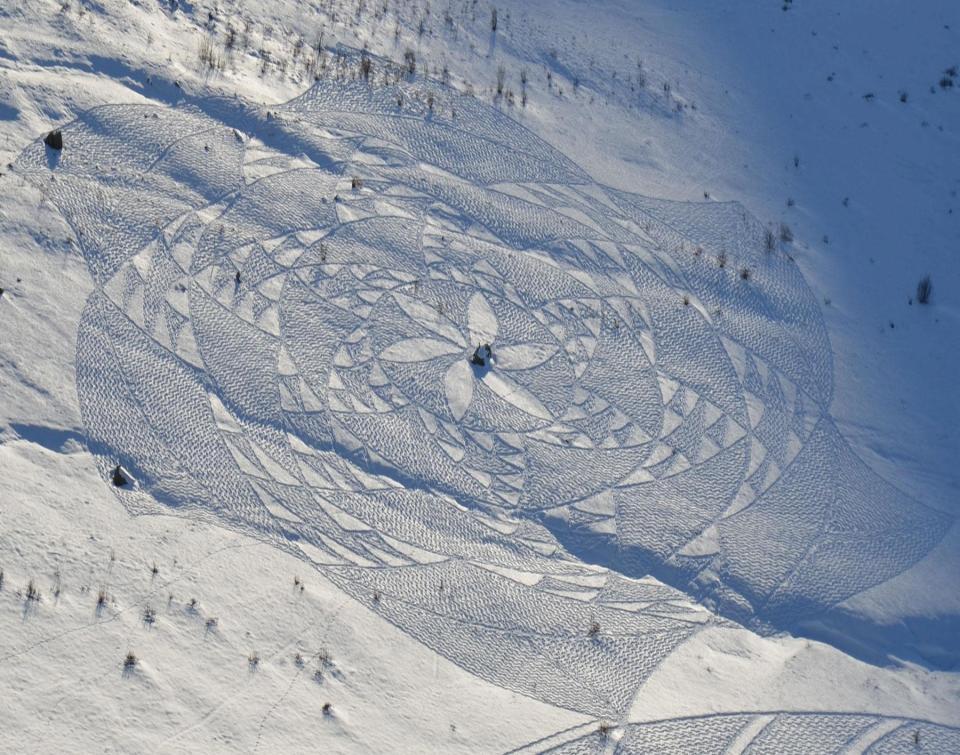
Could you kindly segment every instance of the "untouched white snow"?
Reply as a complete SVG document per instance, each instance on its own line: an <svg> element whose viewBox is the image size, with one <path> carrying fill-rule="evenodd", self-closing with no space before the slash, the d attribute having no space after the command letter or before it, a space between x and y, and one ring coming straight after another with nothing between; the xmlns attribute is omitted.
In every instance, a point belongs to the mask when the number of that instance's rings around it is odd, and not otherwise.
<svg viewBox="0 0 960 755"><path fill-rule="evenodd" d="M474 3L7 3L0 7L0 340L0 751L960 752L960 560L957 367L960 77L955 72L960 16L953 4L806 3L521 3L493 6ZM932 303L915 302L917 280L932 277ZM44 147L43 134L62 127L64 151ZM370 80L361 77L361 49L370 50ZM129 484L110 485L119 463Z"/></svg>

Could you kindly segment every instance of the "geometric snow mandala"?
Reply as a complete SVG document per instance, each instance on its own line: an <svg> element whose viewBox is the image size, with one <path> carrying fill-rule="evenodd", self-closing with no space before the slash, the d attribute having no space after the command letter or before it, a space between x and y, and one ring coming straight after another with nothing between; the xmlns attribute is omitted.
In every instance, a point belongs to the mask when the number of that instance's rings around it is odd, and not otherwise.
<svg viewBox="0 0 960 755"><path fill-rule="evenodd" d="M603 603L604 566L633 579L651 573L710 599L720 612L753 624L778 626L827 608L904 570L930 550L951 522L876 478L850 451L827 414L832 392L830 347L815 299L788 255L765 250L764 229L738 205L667 203L602 187L557 151L495 109L427 82L374 88L362 83L324 82L272 113L226 99L178 109L131 104L96 108L63 128L63 153L48 153L40 140L24 151L15 168L40 185L73 228L95 284L78 330L77 383L84 422L105 473L119 462L138 483L121 497L135 511L162 504L189 515L202 511L308 559L345 590L444 655L495 683L573 709L620 717L643 678L703 620L647 607L628 613ZM594 620L606 630L597 638L586 631ZM499 653L510 663L484 662Z"/></svg>

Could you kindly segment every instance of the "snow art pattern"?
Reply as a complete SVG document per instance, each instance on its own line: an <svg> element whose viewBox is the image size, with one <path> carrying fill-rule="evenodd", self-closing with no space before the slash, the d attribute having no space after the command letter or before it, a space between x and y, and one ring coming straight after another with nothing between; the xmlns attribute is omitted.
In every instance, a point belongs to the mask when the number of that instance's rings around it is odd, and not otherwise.
<svg viewBox="0 0 960 755"><path fill-rule="evenodd" d="M132 105L97 107L63 129L64 151L54 155L38 139L15 166L41 186L72 227L95 284L78 330L76 376L84 423L106 479L119 462L137 483L117 492L130 510L210 517L299 555L346 592L438 653L494 684L592 716L622 720L641 683L671 651L706 624L732 618L761 631L786 627L910 568L936 544L951 522L877 478L851 452L830 419L832 355L816 300L786 252L766 249L765 229L738 205L669 203L605 188L522 126L480 102L427 84L383 88L325 82L271 112L223 98L172 108ZM629 729L622 751L645 751L644 738L662 736L656 724ZM726 726L734 737L742 721L716 718L695 725ZM691 594L716 613L692 605Z"/></svg>

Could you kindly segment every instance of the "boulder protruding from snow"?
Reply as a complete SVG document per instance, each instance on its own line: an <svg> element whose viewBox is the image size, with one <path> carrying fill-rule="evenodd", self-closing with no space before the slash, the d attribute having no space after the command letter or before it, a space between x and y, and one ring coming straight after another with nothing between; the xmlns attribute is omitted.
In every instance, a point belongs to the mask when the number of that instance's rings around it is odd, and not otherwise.
<svg viewBox="0 0 960 755"><path fill-rule="evenodd" d="M118 464L113 470L111 476L112 484L117 487L125 487L131 485L131 477L122 466Z"/></svg>
<svg viewBox="0 0 960 755"><path fill-rule="evenodd" d="M474 365L482 367L487 366L492 357L492 351L489 344L482 344L477 347L470 360L470 362Z"/></svg>
<svg viewBox="0 0 960 755"><path fill-rule="evenodd" d="M61 130L57 129L48 133L44 139L44 143L53 150L59 151L63 149L63 139Z"/></svg>

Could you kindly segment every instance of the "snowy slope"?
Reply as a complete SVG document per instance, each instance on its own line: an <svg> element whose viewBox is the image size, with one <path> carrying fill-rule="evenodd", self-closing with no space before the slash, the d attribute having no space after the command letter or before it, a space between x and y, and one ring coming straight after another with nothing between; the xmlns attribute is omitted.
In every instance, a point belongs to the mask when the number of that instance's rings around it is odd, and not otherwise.
<svg viewBox="0 0 960 755"><path fill-rule="evenodd" d="M499 6L493 32L490 6L232 6L120 4L7 5L0 58L5 164L0 222L3 426L0 454L12 499L0 511L2 683L8 705L4 749L447 751L744 751L957 750L957 655L956 394L949 365L956 362L956 89L948 72L955 11L763 5L718 11L698 4ZM906 303L925 272L935 281L932 305ZM62 125L62 153L39 137ZM866 28L871 45L848 53Z"/></svg>

